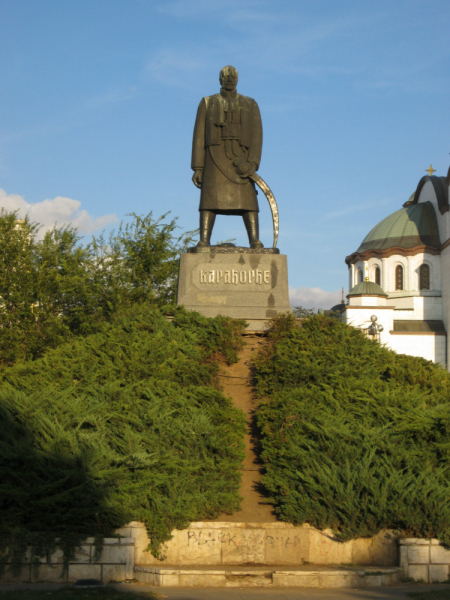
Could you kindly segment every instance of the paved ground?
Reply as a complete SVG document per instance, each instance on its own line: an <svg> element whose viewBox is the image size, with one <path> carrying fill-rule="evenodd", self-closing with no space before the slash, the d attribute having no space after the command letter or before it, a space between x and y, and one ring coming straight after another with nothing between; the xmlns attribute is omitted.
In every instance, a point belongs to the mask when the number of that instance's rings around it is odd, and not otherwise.
<svg viewBox="0 0 450 600"><path fill-rule="evenodd" d="M416 592L426 592L450 590L450 586L440 585L410 585L391 588L375 588L368 590L342 589L322 589L248 588L225 589L219 588L198 589L168 588L163 588L140 584L117 584L113 587L119 590L139 592L140 594L151 592L163 600L167 597L167 600L403 600L412 599L407 593ZM0 584L0 592L11 590L37 589L50 591L64 586L57 584ZM433 594L428 599L433 600Z"/></svg>
<svg viewBox="0 0 450 600"><path fill-rule="evenodd" d="M141 592L153 592L168 600L392 600L411 599L407 592L421 592L447 589L447 586L439 585L425 585L403 586L392 588L376 588L369 590L341 589L315 589L247 588L226 589L218 588L199 589L165 588L154 587L141 584L135 585L124 584L124 588L129 591L134 590Z"/></svg>

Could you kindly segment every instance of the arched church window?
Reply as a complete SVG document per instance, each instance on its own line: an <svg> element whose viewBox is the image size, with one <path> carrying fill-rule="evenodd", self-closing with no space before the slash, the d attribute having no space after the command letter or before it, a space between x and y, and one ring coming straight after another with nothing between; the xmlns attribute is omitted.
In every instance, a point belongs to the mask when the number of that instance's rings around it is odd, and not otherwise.
<svg viewBox="0 0 450 600"><path fill-rule="evenodd" d="M375 268L375 282L376 284L381 286L381 271L379 267L377 265Z"/></svg>
<svg viewBox="0 0 450 600"><path fill-rule="evenodd" d="M430 288L430 269L428 264L422 264L420 267L419 275L420 279L420 290L429 290Z"/></svg>
<svg viewBox="0 0 450 600"><path fill-rule="evenodd" d="M357 283L359 283L363 282L363 274L362 269L358 269L357 276Z"/></svg>
<svg viewBox="0 0 450 600"><path fill-rule="evenodd" d="M395 289L398 290L403 290L403 267L400 265L398 265L395 270Z"/></svg>

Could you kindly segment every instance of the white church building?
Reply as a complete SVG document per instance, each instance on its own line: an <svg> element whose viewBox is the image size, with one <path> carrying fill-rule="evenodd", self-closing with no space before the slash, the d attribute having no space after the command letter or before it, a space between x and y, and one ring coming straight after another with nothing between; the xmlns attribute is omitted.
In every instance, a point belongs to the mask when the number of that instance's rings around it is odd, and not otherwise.
<svg viewBox="0 0 450 600"><path fill-rule="evenodd" d="M450 168L447 177L434 176L430 165L429 174L420 180L416 190L402 208L385 218L370 231L357 250L345 258L349 274L349 285L348 304L343 307L342 319L352 325L376 334L381 343L400 353L422 357L448 367L448 332L450 325L450 211L449 200Z"/></svg>

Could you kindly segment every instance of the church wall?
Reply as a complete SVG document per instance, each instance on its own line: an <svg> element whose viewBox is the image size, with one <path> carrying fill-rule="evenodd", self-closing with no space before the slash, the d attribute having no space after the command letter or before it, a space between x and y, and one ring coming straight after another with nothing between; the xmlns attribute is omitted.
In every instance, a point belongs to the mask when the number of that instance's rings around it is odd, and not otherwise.
<svg viewBox="0 0 450 600"><path fill-rule="evenodd" d="M445 365L446 361L446 335L424 334L391 334L389 337L388 347L394 350L398 353L417 357L421 357L431 361Z"/></svg>
<svg viewBox="0 0 450 600"><path fill-rule="evenodd" d="M395 311L393 307L367 306L347 306L342 320L352 326L366 330L371 323L370 316L377 315L377 324L383 325L384 330L380 333L379 342L398 353L424 358L433 362L445 365L447 353L447 336L430 333L404 333L394 332L394 319L404 319L404 313L408 311ZM413 299L422 302L425 298L418 297ZM440 301L440 298L426 298L432 300ZM414 315L414 311L410 310L411 319Z"/></svg>
<svg viewBox="0 0 450 600"><path fill-rule="evenodd" d="M380 297L367 295L368 296L350 296L349 301L349 306L364 306L373 307L386 306L386 300L384 296Z"/></svg>
<svg viewBox="0 0 450 600"><path fill-rule="evenodd" d="M430 291L441 291L440 255L433 255L426 253L422 253L409 257L410 275L410 286L408 289L412 291L419 291L420 287L420 266L425 263L430 267Z"/></svg>
<svg viewBox="0 0 450 600"><path fill-rule="evenodd" d="M386 293L396 292L395 285L395 270L398 265L402 265L404 274L403 281L403 290L409 290L410 281L410 275L408 267L408 258L400 255L394 255L387 258L384 266L387 271L385 280L386 282L386 288L383 288Z"/></svg>
<svg viewBox="0 0 450 600"><path fill-rule="evenodd" d="M380 285L382 288L383 270L383 266L382 259L376 258L371 258L373 259L369 259L368 263L369 267L369 277L370 281L376 283L376 278L375 273L376 267L379 267L380 271Z"/></svg>
<svg viewBox="0 0 450 600"><path fill-rule="evenodd" d="M389 295L388 304L395 307L394 319L405 320L442 320L441 277L440 256L421 253L413 256L407 257L395 255L381 260L377 258L368 259L370 278L374 282L374 274L376 265L381 268L381 283L383 288ZM425 263L430 266L430 290L420 290L420 266ZM395 290L395 268L400 263L404 269L404 289L400 291ZM408 292L414 293L409 297Z"/></svg>
<svg viewBox="0 0 450 600"><path fill-rule="evenodd" d="M420 301L422 302L423 318L425 320L442 320L442 297L434 297L422 296L424 297L414 298L415 303Z"/></svg>
<svg viewBox="0 0 450 600"><path fill-rule="evenodd" d="M440 213L436 196L433 185L431 181L427 181L421 190L418 202L420 203L430 201L433 205L438 219L438 223L440 240L441 244L445 242L450 236L450 214L448 211L442 215Z"/></svg>
<svg viewBox="0 0 450 600"><path fill-rule="evenodd" d="M391 296L386 299L386 305L394 307L398 311L414 311L414 296L409 293L404 294L395 296ZM396 318L401 318L400 316Z"/></svg>
<svg viewBox="0 0 450 600"><path fill-rule="evenodd" d="M362 281L364 281L364 264L362 260L358 260L353 266L352 279L352 286L351 284L350 290L354 287L359 283L361 279L359 278L361 277L360 272L362 273Z"/></svg>
<svg viewBox="0 0 450 600"><path fill-rule="evenodd" d="M441 287L441 280L440 259L439 255L434 255L422 253L412 256L393 255L389 257L380 259L375 257L368 260L369 272L369 280L375 282L375 267L379 267L381 271L381 286L387 294L398 292L395 288L395 269L397 265L402 265L404 272L403 291L419 291L420 275L420 266L424 263L428 264L430 268L430 291L440 291ZM363 261L358 261L349 267L349 277L350 289L358 283L357 271L361 268L364 272L364 265Z"/></svg>
<svg viewBox="0 0 450 600"><path fill-rule="evenodd" d="M407 296L403 297L392 297L387 299L387 305L395 307L394 316L394 320L442 320L442 298L439 296Z"/></svg>
<svg viewBox="0 0 450 600"><path fill-rule="evenodd" d="M394 310L389 307L372 306L368 307L357 307L347 306L343 318L344 322L355 327L366 329L372 323L370 318L373 314L377 316L377 324L383 325L383 330L380 334L380 343L385 344L389 343L390 336L389 331L393 330L393 316Z"/></svg>
<svg viewBox="0 0 450 600"><path fill-rule="evenodd" d="M450 246L441 251L441 262L442 284L442 318L447 334L450 330ZM450 345L447 347L447 356L450 356ZM449 334L447 337L448 341L447 343L450 344L450 338Z"/></svg>

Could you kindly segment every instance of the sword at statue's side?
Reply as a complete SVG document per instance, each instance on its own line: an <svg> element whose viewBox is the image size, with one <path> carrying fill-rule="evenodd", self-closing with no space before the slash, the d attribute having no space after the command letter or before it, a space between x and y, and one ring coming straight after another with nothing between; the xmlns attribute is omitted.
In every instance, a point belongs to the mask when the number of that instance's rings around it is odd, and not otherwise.
<svg viewBox="0 0 450 600"><path fill-rule="evenodd" d="M258 174L255 173L249 177L254 181L264 193L269 203L271 209L273 221L273 248L276 248L279 231L279 217L277 204L274 196L268 185L265 182Z"/></svg>

